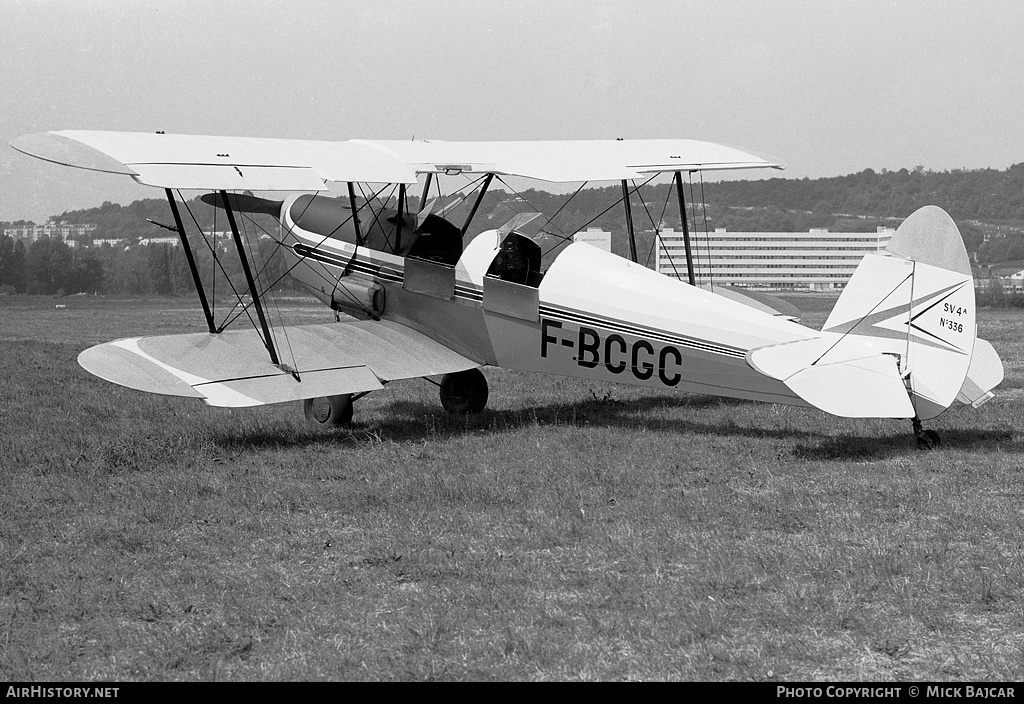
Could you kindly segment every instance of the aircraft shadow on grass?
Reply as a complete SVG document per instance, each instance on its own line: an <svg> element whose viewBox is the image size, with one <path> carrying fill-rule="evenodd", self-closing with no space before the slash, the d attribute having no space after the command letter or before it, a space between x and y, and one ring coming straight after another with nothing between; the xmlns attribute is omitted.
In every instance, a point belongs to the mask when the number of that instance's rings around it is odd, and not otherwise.
<svg viewBox="0 0 1024 704"><path fill-rule="evenodd" d="M837 435L793 427L780 428L746 424L728 418L705 422L694 419L658 417L658 412L679 409L710 411L716 408L768 407L753 401L709 396L667 397L660 394L628 400L594 398L574 403L558 403L517 410L486 410L474 419L458 420L427 404L404 401L390 403L387 413L397 418L407 419L404 423L387 423L389 437L396 439L421 439L425 433L434 432L430 427L412 419L439 419L448 432L474 432L481 429L498 432L534 425L549 426L599 426L644 430L652 432L795 440L794 457L813 460L876 459L919 452L913 438L907 434L888 436L857 436L846 433ZM1024 451L1024 442L1016 441L1009 430L966 429L943 429L943 441L947 448L978 451ZM800 421L794 418L793 425L798 426Z"/></svg>
<svg viewBox="0 0 1024 704"><path fill-rule="evenodd" d="M822 441L815 445L799 443L793 452L796 457L809 460L868 460L920 453L913 439L902 435L879 437L870 437L843 435L826 437L821 435ZM1024 452L1024 443L1014 438L1009 430L972 429L943 429L942 434L943 447L952 450L966 450L976 452Z"/></svg>
<svg viewBox="0 0 1024 704"><path fill-rule="evenodd" d="M903 434L884 436L860 436L847 433L835 434L792 427L782 428L743 424L728 418L704 422L683 418L658 417L660 412L683 410L707 412L722 408L769 407L746 400L694 395L682 397L652 395L626 400L596 397L575 402L562 402L515 409L488 409L477 415L454 416L429 403L399 400L389 403L382 411L383 419L370 423L355 422L350 428L337 430L339 441L358 444L379 442L382 438L393 441L423 441L433 437L465 435L482 432L503 433L529 427L604 427L653 432L787 440L794 441L793 457L808 460L866 460L918 453L913 437ZM964 429L948 428L943 431L943 445L950 449L989 452L1023 452L1024 444L1008 430ZM223 444L247 448L304 446L324 442L323 432L315 431L296 435L293 431L267 429L243 435L221 437ZM797 417L792 424L797 427L800 422Z"/></svg>

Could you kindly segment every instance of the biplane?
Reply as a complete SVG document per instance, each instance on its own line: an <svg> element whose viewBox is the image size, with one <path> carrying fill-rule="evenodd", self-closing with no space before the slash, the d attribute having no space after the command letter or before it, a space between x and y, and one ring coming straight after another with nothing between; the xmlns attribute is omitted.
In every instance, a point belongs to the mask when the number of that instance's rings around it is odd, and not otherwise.
<svg viewBox="0 0 1024 704"><path fill-rule="evenodd" d="M59 164L123 175L164 190L207 323L206 333L120 339L87 349L78 357L82 367L105 380L143 391L201 399L212 406L237 407L300 401L312 422L343 425L352 421L353 401L397 379L439 378L441 404L451 413L478 413L485 408L489 388L480 367L494 366L735 398L814 407L837 416L910 419L920 447L933 447L940 437L922 425L956 402L980 406L1003 377L1002 363L991 344L978 338L973 278L962 238L951 218L937 206L926 206L904 220L884 252L865 255L821 330L809 329L754 293L696 286L682 178L702 171L777 168L781 165L731 147L693 140L625 140L533 142L351 141L339 142L89 131L65 131L23 136L11 143L18 151ZM493 179L507 176L553 182L621 182L630 247L628 260L583 243L568 244L545 263L541 245L523 230L536 213L522 212L502 226L467 237L472 220ZM225 213L246 281L245 310L256 313L251 330L226 329L215 321L178 204L182 190L210 192L202 199ZM274 325L265 310L265 293L253 272L236 220L256 213L276 217L290 276L324 304L351 319L312 325ZM686 243L687 281L665 276L637 263L629 184L662 175L673 182ZM474 199L464 222L453 222L430 188L444 176L474 177ZM357 198L355 186L390 183L397 198ZM407 189L424 187L415 207Z"/></svg>

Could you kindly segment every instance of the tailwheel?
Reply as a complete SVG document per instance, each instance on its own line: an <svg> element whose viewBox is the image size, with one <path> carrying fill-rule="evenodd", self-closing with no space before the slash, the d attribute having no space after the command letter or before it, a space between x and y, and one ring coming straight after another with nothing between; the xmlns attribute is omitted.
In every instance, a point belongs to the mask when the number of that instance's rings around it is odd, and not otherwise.
<svg viewBox="0 0 1024 704"><path fill-rule="evenodd" d="M941 448L941 437L934 429L924 429L919 419L915 417L912 421L914 433L917 444L918 450L931 450Z"/></svg>
<svg viewBox="0 0 1024 704"><path fill-rule="evenodd" d="M443 407L448 413L457 414L473 414L480 413L485 407L488 396L488 389L486 379L480 370L476 368L444 375L440 383L440 399Z"/></svg>
<svg viewBox="0 0 1024 704"><path fill-rule="evenodd" d="M941 447L941 437L934 429L927 429L923 431L922 437L918 437L918 445L920 449L937 449Z"/></svg>
<svg viewBox="0 0 1024 704"><path fill-rule="evenodd" d="M353 416L353 402L351 394L345 394L311 399L306 399L303 406L306 419L321 425L340 427L346 427L351 425Z"/></svg>

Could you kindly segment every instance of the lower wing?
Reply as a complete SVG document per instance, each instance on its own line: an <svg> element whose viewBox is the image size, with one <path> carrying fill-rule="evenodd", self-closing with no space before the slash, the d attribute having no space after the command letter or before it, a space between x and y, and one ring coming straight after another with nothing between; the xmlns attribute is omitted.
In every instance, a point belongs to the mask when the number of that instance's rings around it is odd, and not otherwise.
<svg viewBox="0 0 1024 704"><path fill-rule="evenodd" d="M255 330L132 338L105 343L83 351L77 359L82 367L96 376L127 387L153 393L200 398L213 407L245 407L381 389L382 382L443 374L481 366L406 325L390 321L364 321L278 328L278 347L294 360L287 368L270 363L262 341Z"/></svg>

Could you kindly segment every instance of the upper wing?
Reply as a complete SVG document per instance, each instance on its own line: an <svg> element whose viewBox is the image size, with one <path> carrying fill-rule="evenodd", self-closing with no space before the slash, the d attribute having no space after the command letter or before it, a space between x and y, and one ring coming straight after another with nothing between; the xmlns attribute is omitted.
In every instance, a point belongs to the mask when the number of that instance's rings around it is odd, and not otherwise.
<svg viewBox="0 0 1024 704"><path fill-rule="evenodd" d="M382 389L381 382L448 373L476 367L480 365L409 327L391 321L362 321L358 322L278 328L280 346L294 357L295 375L268 362L261 340L254 330L132 338L105 343L83 351L78 358L82 368L106 380L146 392L201 398L212 406L243 407Z"/></svg>
<svg viewBox="0 0 1024 704"><path fill-rule="evenodd" d="M33 157L79 168L129 175L141 183L166 189L324 191L326 181L414 183L418 173L494 173L556 182L636 179L646 174L681 171L783 167L753 154L714 143L685 139L473 142L352 140L343 142L93 131L62 131L21 136L10 143L16 149Z"/></svg>
<svg viewBox="0 0 1024 704"><path fill-rule="evenodd" d="M347 181L397 183L414 183L417 175L409 166L366 143L165 134L74 130L26 135L11 141L12 147L31 156L69 166L130 175L143 184L166 188L217 190L259 190L308 191L325 190L324 181Z"/></svg>
<svg viewBox="0 0 1024 704"><path fill-rule="evenodd" d="M782 165L734 148L709 142L686 139L650 139L646 140L584 140L457 142L433 141L384 141L366 142L387 151L419 172L463 171L473 173L494 173L555 182L594 181L633 179L648 174L684 171L761 168L783 168Z"/></svg>

